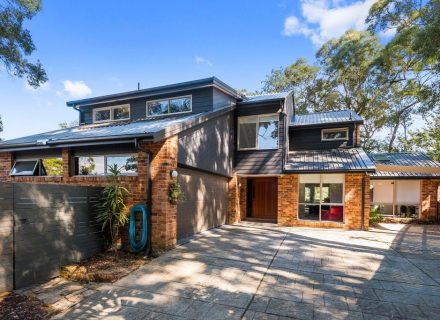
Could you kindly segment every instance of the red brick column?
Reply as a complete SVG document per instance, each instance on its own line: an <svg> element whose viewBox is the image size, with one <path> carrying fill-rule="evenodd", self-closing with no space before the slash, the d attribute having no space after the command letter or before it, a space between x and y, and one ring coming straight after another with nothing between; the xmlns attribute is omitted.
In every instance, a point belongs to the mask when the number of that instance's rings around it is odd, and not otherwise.
<svg viewBox="0 0 440 320"><path fill-rule="evenodd" d="M176 135L164 141L153 143L141 143L141 149L152 152L151 170L152 186L152 214L151 218L152 226L152 243L153 249L167 250L175 246L177 239L177 205L170 203L168 199L169 191L169 186L173 179L169 173L173 170L177 170L177 161L178 139ZM140 178L138 183L146 185L146 179ZM144 173L140 175L147 177Z"/></svg>
<svg viewBox="0 0 440 320"><path fill-rule="evenodd" d="M436 217L437 211L437 189L440 183L440 179L426 179L421 181L421 205L420 220L434 220Z"/></svg>
<svg viewBox="0 0 440 320"><path fill-rule="evenodd" d="M74 174L71 172L72 162L73 160L71 156L71 152L70 148L63 148L62 151L62 158L63 174L63 178L67 180L69 178Z"/></svg>
<svg viewBox="0 0 440 320"><path fill-rule="evenodd" d="M241 214L240 213L240 198L239 181L239 177L235 175L229 180L228 185L228 207L227 224L232 224L236 223L240 221Z"/></svg>
<svg viewBox="0 0 440 320"><path fill-rule="evenodd" d="M364 208L364 226L366 230L368 227L368 223L370 207L370 192L369 194L370 186L369 177L362 173L346 173L345 176L345 206L344 210L345 214L345 229L361 229L362 205L362 178L365 177L365 188L364 199L365 203Z"/></svg>
<svg viewBox="0 0 440 320"><path fill-rule="evenodd" d="M11 181L10 172L12 168L14 160L13 157L12 153L7 152L9 153L0 153L0 181L4 182Z"/></svg>
<svg viewBox="0 0 440 320"><path fill-rule="evenodd" d="M278 177L278 224L284 226L292 226L297 223L298 209L298 175L294 174L290 174L286 175L282 175Z"/></svg>
<svg viewBox="0 0 440 320"><path fill-rule="evenodd" d="M239 204L240 216L240 220L242 220L246 218L247 214L247 178L240 177L238 178L239 196Z"/></svg>

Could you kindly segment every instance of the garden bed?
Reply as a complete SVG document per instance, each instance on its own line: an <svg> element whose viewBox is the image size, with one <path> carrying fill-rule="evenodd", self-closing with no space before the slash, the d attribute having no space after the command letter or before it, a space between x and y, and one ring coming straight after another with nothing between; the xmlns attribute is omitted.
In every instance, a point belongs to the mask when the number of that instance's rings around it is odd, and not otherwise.
<svg viewBox="0 0 440 320"><path fill-rule="evenodd" d="M52 309L39 300L35 298L13 293L0 297L0 319L34 320L47 319L50 315L54 313Z"/></svg>
<svg viewBox="0 0 440 320"><path fill-rule="evenodd" d="M60 274L64 279L88 283L89 282L114 282L140 267L146 263L149 259L139 255L121 251L113 252L107 251L109 252L100 253L93 256L78 263L62 267Z"/></svg>

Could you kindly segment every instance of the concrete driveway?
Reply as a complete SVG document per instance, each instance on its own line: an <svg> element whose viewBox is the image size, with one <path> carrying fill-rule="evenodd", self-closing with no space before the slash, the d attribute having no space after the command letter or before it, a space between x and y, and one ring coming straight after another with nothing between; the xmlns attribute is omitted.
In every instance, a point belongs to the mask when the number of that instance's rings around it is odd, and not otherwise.
<svg viewBox="0 0 440 320"><path fill-rule="evenodd" d="M299 319L440 319L440 226L398 225L387 225L368 232L296 228L282 228L266 225L241 224L236 226L226 226L207 233L203 236L169 252L114 284L102 286L99 291L56 318L63 319L288 319L292 318Z"/></svg>

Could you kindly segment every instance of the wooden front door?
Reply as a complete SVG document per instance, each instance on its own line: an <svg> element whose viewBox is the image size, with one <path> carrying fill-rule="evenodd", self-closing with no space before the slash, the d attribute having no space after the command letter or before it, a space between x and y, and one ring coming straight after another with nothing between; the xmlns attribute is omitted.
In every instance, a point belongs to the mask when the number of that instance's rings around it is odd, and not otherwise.
<svg viewBox="0 0 440 320"><path fill-rule="evenodd" d="M277 178L254 178L250 180L252 185L251 196L251 217L257 219L264 219L277 220L277 214Z"/></svg>

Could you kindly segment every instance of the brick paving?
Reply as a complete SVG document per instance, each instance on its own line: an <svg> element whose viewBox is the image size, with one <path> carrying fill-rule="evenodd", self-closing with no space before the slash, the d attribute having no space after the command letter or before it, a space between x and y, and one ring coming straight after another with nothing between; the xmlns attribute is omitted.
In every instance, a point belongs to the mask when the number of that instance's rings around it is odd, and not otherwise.
<svg viewBox="0 0 440 320"><path fill-rule="evenodd" d="M440 226L402 225L385 224L368 232L301 228L286 228L257 224L243 223L213 230L198 238L169 252L113 284L100 286L95 292L55 318L62 319L284 319L440 319Z"/></svg>

